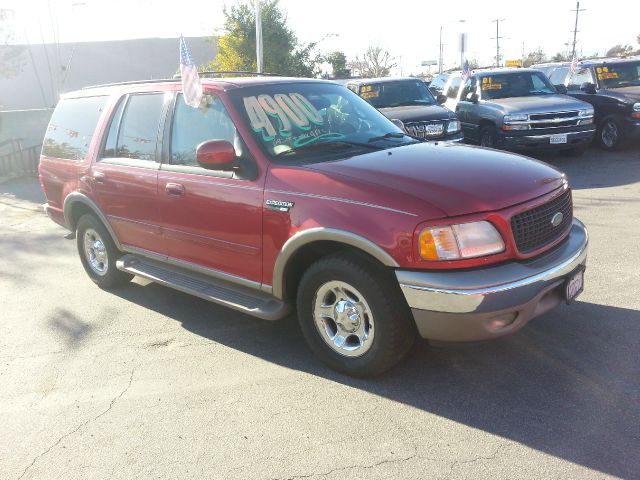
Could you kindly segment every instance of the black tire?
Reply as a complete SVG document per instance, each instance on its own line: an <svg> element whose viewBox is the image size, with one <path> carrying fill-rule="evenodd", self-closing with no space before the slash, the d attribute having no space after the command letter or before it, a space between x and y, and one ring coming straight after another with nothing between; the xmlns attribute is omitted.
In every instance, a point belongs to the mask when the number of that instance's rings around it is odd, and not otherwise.
<svg viewBox="0 0 640 480"><path fill-rule="evenodd" d="M97 217L92 214L86 214L81 216L76 225L76 240L78 251L83 267L89 276L100 288L107 289L119 286L127 283L133 278L132 274L118 270L116 266L116 261L122 254L116 247L108 231ZM86 235L93 248L85 247ZM93 265L91 258L96 259ZM100 272L103 266L104 272Z"/></svg>
<svg viewBox="0 0 640 480"><path fill-rule="evenodd" d="M601 148L608 151L615 151L620 149L623 143L623 130L621 124L613 117L606 117L599 123L597 131L597 142L600 147Z"/></svg>
<svg viewBox="0 0 640 480"><path fill-rule="evenodd" d="M495 127L490 125L486 125L480 128L479 145L488 148L496 148L497 144L497 135Z"/></svg>
<svg viewBox="0 0 640 480"><path fill-rule="evenodd" d="M349 375L362 377L378 375L396 365L412 347L416 337L416 329L409 309L393 276L384 268L363 257L341 253L325 257L312 264L304 274L300 282L297 294L297 305L298 319L304 336L312 351L325 363L335 370ZM321 327L317 326L314 312L318 295L328 286L337 283L346 283L351 289L362 296L372 318L362 313L359 318L370 320L374 332L365 352L357 356L345 356L337 351L338 347L330 346ZM337 333L339 328L337 320L334 324Z"/></svg>

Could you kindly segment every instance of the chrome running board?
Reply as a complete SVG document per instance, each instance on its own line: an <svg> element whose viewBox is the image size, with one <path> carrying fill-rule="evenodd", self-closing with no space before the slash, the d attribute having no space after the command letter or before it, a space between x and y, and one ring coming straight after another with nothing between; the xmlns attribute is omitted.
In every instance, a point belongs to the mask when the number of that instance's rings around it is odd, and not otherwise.
<svg viewBox="0 0 640 480"><path fill-rule="evenodd" d="M289 308L287 304L265 293L228 282L178 267L132 254L128 254L121 257L117 262L118 269L150 280L160 284L239 311L266 320L279 320L288 314Z"/></svg>

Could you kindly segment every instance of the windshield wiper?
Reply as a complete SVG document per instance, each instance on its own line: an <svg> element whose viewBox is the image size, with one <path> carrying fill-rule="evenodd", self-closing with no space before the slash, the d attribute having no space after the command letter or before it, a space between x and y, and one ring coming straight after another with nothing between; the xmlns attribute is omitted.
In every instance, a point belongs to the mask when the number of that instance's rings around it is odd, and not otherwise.
<svg viewBox="0 0 640 480"><path fill-rule="evenodd" d="M424 139L400 132L389 132L383 135L373 137L368 140L369 144L376 141L397 138L409 137L413 139L417 140L421 142L425 141Z"/></svg>
<svg viewBox="0 0 640 480"><path fill-rule="evenodd" d="M382 147L377 146L366 143L362 143L343 140L334 140L336 141L318 142L312 142L304 145L296 146L275 155L278 156L283 156L303 151L312 150L316 150L328 147L328 148L343 147L351 148L356 146L374 150L382 150Z"/></svg>

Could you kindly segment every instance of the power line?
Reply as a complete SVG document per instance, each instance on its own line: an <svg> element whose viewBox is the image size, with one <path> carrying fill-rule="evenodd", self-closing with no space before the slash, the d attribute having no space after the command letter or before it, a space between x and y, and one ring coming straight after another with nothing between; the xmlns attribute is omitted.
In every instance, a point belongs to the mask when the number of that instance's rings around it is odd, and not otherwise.
<svg viewBox="0 0 640 480"><path fill-rule="evenodd" d="M496 67L500 67L500 45L499 40L505 37L503 37L499 35L499 24L501 21L505 21L505 19L496 19L491 21L496 23L496 36L490 38L496 40Z"/></svg>
<svg viewBox="0 0 640 480"><path fill-rule="evenodd" d="M571 59L575 58L576 50L576 41L578 30L578 20L579 12L587 10L585 9L580 9L580 3L578 0L576 3L576 9L574 10L569 10L571 11L575 11L575 24L573 32L573 39L572 54Z"/></svg>

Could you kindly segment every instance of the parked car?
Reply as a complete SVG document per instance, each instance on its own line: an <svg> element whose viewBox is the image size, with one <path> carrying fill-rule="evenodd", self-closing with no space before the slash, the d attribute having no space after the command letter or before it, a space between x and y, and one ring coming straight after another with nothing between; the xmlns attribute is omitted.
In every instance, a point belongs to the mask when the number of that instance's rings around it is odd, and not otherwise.
<svg viewBox="0 0 640 480"><path fill-rule="evenodd" d="M573 154L581 154L593 139L595 128L593 124L593 106L566 95L560 94L543 73L535 69L509 68L507 69L483 70L474 71L464 83L457 95L456 112L461 122L465 140L478 143L483 146L508 150L553 150L566 151Z"/></svg>
<svg viewBox="0 0 640 480"><path fill-rule="evenodd" d="M596 140L601 147L607 150L615 150L627 143L640 140L640 57L632 58L611 58L587 60L578 63L577 69L571 74L569 62L557 64L552 67L545 65L535 65L534 67L549 71L551 82L566 89L568 94L592 105L594 109L597 128Z"/></svg>
<svg viewBox="0 0 640 480"><path fill-rule="evenodd" d="M90 279L104 289L124 285L136 275L262 319L277 321L295 309L302 332L312 351L334 369L353 375L373 375L390 368L408 352L417 334L425 338L446 341L487 340L517 331L533 318L564 301L572 301L582 290L588 240L585 226L573 217L572 195L565 175L549 165L508 153L447 143L428 143L408 136L358 95L340 85L315 79L247 78L202 79L204 94L198 109L186 105L179 81L152 81L90 88L66 94L56 107L45 136L39 171L49 217L75 234L80 260Z"/></svg>
<svg viewBox="0 0 640 480"><path fill-rule="evenodd" d="M375 78L351 80L345 84L348 88L358 94L390 119L403 121L404 128L410 135L428 140L441 141L460 141L463 137L460 128L460 124L453 112L441 106L447 98L441 95L435 98L422 80L410 78Z"/></svg>

